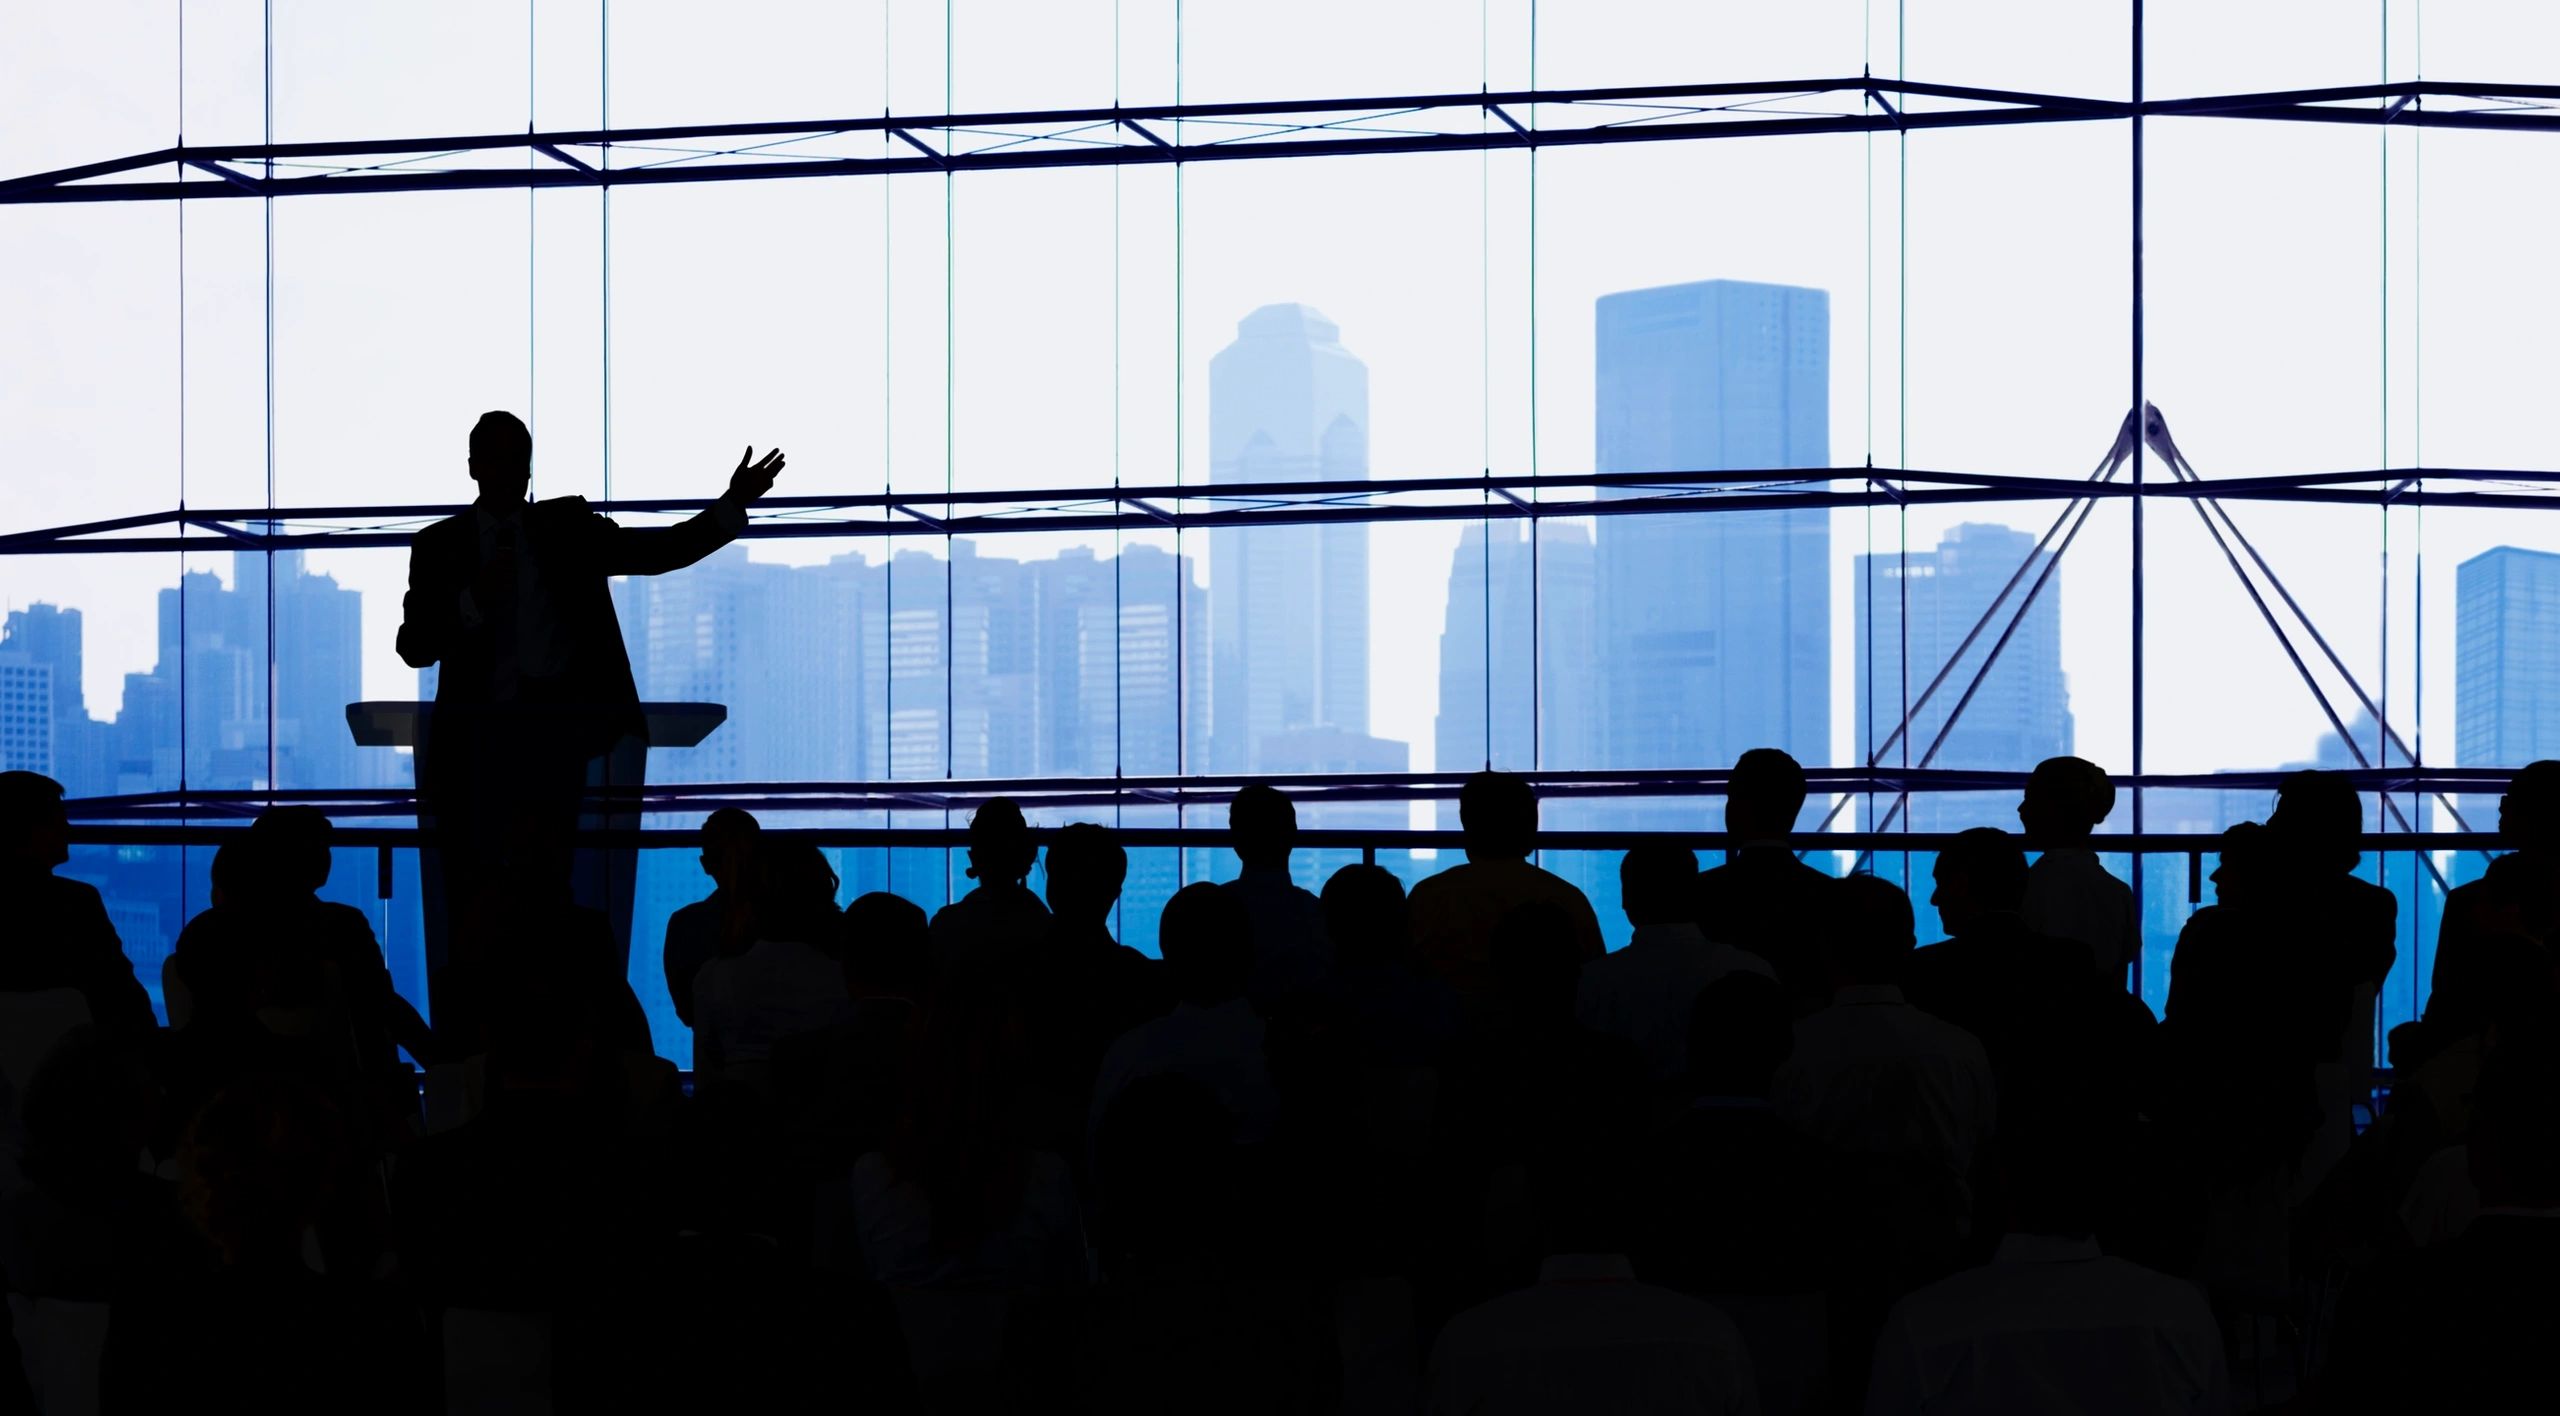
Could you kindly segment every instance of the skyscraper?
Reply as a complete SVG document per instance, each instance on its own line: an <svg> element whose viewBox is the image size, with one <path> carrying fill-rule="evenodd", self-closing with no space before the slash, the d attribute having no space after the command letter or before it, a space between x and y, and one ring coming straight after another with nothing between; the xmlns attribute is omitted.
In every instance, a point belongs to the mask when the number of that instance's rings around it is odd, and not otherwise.
<svg viewBox="0 0 2560 1416"><path fill-rule="evenodd" d="M56 770L55 751L54 670L51 664L38 662L21 650L0 646L0 770L37 772L51 776Z"/></svg>
<svg viewBox="0 0 2560 1416"><path fill-rule="evenodd" d="M1466 525L1452 560L1440 653L1438 712L1435 719L1435 770L1467 773L1488 766L1524 771L1540 764L1585 767L1596 761L1598 697L1594 682L1596 615L1594 549L1588 529L1570 523L1539 523L1535 557L1526 524L1509 521ZM1457 828L1456 802L1443 801L1436 815L1443 830Z"/></svg>
<svg viewBox="0 0 2560 1416"><path fill-rule="evenodd" d="M1855 562L1854 750L1861 761L1882 746L1901 722L1905 687L1914 701L1952 660L1944 685L1912 714L1907 757L1900 743L1882 755L1884 764L2025 771L2043 759L2072 752L2073 724L2061 662L2061 582L2047 580L1995 661L1988 656L2053 552L2036 550L2035 537L2006 526L1966 522L1945 533L1935 550L1858 556ZM1912 829L1943 830L2009 822L1985 818L1982 802L1915 793L1910 804ZM2025 573L1980 634L1957 656L1958 647L2023 565Z"/></svg>
<svg viewBox="0 0 2560 1416"><path fill-rule="evenodd" d="M2456 754L2461 766L2514 767L2560 754L2560 554L2500 545L2471 558L2458 566L2456 593Z"/></svg>
<svg viewBox="0 0 2560 1416"><path fill-rule="evenodd" d="M1334 525L1213 530L1210 579L1212 678L1210 771L1236 773L1262 770L1263 742L1293 729L1324 727L1361 735L1368 731L1368 526ZM1216 484L1361 477L1367 474L1368 387L1366 366L1341 345L1338 327L1307 305L1277 304L1259 308L1240 322L1237 339L1213 357L1210 367L1211 481Z"/></svg>
<svg viewBox="0 0 2560 1416"><path fill-rule="evenodd" d="M1596 532L1600 761L1549 765L1692 769L1728 765L1747 747L1777 745L1810 765L1830 758L1829 513L1814 510L1600 518ZM1596 470L1607 473L1821 467L1828 464L1828 299L1826 291L1724 279L1604 295L1596 307Z"/></svg>

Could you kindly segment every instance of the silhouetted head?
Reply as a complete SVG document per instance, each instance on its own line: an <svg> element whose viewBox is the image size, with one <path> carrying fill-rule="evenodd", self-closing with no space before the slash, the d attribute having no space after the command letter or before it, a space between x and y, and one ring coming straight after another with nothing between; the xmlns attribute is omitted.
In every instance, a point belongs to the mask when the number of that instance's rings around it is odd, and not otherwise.
<svg viewBox="0 0 2560 1416"><path fill-rule="evenodd" d="M759 821L744 809L720 808L707 815L700 831L700 867L723 890L743 883L750 872L761 830Z"/></svg>
<svg viewBox="0 0 2560 1416"><path fill-rule="evenodd" d="M326 1209L338 1180L343 1129L333 1106L308 1082L285 1074L264 1073L247 1076L216 1093L191 1120L180 1150L181 1200L188 1215L227 1264L288 1265L299 1261L304 1233Z"/></svg>
<svg viewBox="0 0 2560 1416"><path fill-rule="evenodd" d="M1411 936L1410 910L1402 883L1391 871L1368 863L1342 866L1325 884L1321 898L1328 936L1338 962L1346 965L1386 963L1403 957L1409 948Z"/></svg>
<svg viewBox="0 0 2560 1416"><path fill-rule="evenodd" d="M859 896L846 907L844 972L849 994L856 998L884 996L921 1000L931 978L928 917L920 907L901 896L875 891Z"/></svg>
<svg viewBox="0 0 2560 1416"><path fill-rule="evenodd" d="M1178 891L1165 905L1159 921L1159 949L1176 995L1184 1002L1206 1007L1228 1002L1243 994L1251 964L1250 924L1241 896L1209 882L1195 882Z"/></svg>
<svg viewBox="0 0 2560 1416"><path fill-rule="evenodd" d="M1532 1032L1556 1029L1571 1024L1581 968L1571 919L1561 908L1541 902L1516 906L1495 924L1487 945L1494 993L1515 1028Z"/></svg>
<svg viewBox="0 0 2560 1416"><path fill-rule="evenodd" d="M2095 764L2077 757L2059 755L2040 762L2032 772L2016 814L2027 839L2039 847L2084 841L2113 810L2117 790L2104 771Z"/></svg>
<svg viewBox="0 0 2560 1416"><path fill-rule="evenodd" d="M2274 871L2276 846L2265 825L2244 820L2227 827L2222 836L2216 865L2210 877L2215 886L2217 904L2245 905L2256 900Z"/></svg>
<svg viewBox="0 0 2560 1416"><path fill-rule="evenodd" d="M1053 915L1064 922L1105 924L1124 886L1128 864L1127 854L1108 827L1093 823L1074 823L1055 833L1047 849L1046 900Z"/></svg>
<svg viewBox="0 0 2560 1416"><path fill-rule="evenodd" d="M1898 885L1877 875L1861 873L1843 877L1828 887L1820 955L1833 988L1898 984L1905 964L1916 946L1914 913L1908 896Z"/></svg>
<svg viewBox="0 0 2560 1416"><path fill-rule="evenodd" d="M1664 843L1646 843L1626 852L1619 870L1623 910L1630 924L1637 926L1686 922L1694 919L1698 870L1694 852L1688 848Z"/></svg>
<svg viewBox="0 0 2560 1416"><path fill-rule="evenodd" d="M2028 881L2028 865L2017 838L1996 828L1980 827L1964 831L1936 860L1932 901L1951 936L1969 934L1994 915L2018 913L2023 907Z"/></svg>
<svg viewBox="0 0 2560 1416"><path fill-rule="evenodd" d="M2278 845L2300 864L2319 870L2349 871L2358 863L2364 819L2361 798L2350 781L2338 772L2309 769L2290 773L2279 786L2275 807L2266 824Z"/></svg>
<svg viewBox="0 0 2560 1416"><path fill-rule="evenodd" d="M246 833L239 833L223 841L217 848L210 866L211 903L217 906L239 906L265 899L269 892L269 875L261 846Z"/></svg>
<svg viewBox="0 0 2560 1416"><path fill-rule="evenodd" d="M326 884L331 872L331 844L335 827L325 813L313 806L290 805L267 808L254 819L249 832L259 851L259 863L273 889L281 896L296 898L311 896Z"/></svg>
<svg viewBox="0 0 2560 1416"><path fill-rule="evenodd" d="M1802 766L1789 754L1777 748L1761 747L1745 751L1737 761L1727 783L1726 830L1734 836L1748 838L1777 838L1792 833L1808 792Z"/></svg>
<svg viewBox="0 0 2560 1416"><path fill-rule="evenodd" d="M33 771L13 770L0 773L0 872L47 872L69 859L69 826L62 803L64 791L60 783Z"/></svg>
<svg viewBox="0 0 2560 1416"><path fill-rule="evenodd" d="M1691 1088L1700 1095L1767 1099L1776 1073L1793 1049L1793 1010L1784 988L1773 979L1757 973L1731 972L1700 992L1692 1007L1687 1037Z"/></svg>
<svg viewBox="0 0 2560 1416"><path fill-rule="evenodd" d="M1233 838L1233 848L1243 865L1250 868L1286 868L1299 829L1293 801L1283 792L1266 784L1254 783L1239 790L1230 802L1229 825Z"/></svg>
<svg viewBox="0 0 2560 1416"><path fill-rule="evenodd" d="M1534 848L1538 823L1538 806L1534 788L1525 778L1509 773L1487 770L1470 775L1462 786L1459 805L1461 826L1469 859L1500 860L1525 859Z"/></svg>
<svg viewBox="0 0 2560 1416"><path fill-rule="evenodd" d="M2560 761L2546 759L2527 764L2513 776L2500 803L2499 830L2518 849L2544 850L2560 844Z"/></svg>
<svg viewBox="0 0 2560 1416"><path fill-rule="evenodd" d="M471 430L469 442L469 471L479 490L479 501L501 507L522 503L529 487L532 440L526 425L509 411L484 412Z"/></svg>
<svg viewBox="0 0 2560 1416"><path fill-rule="evenodd" d="M834 902L840 879L820 847L805 841L765 838L757 846L757 879L753 898L756 933L760 938L798 941L814 945L833 955L840 948L842 918Z"/></svg>
<svg viewBox="0 0 2560 1416"><path fill-rule="evenodd" d="M998 797L983 803L972 816L968 835L969 877L985 884L1003 883L1018 884L1027 876L1037 858L1037 848L1021 808L1009 799Z"/></svg>

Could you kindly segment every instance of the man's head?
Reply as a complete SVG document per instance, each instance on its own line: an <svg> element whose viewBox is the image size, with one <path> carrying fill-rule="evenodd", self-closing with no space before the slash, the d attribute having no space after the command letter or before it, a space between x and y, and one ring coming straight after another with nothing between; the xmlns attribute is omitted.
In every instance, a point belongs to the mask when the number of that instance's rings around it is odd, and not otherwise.
<svg viewBox="0 0 2560 1416"><path fill-rule="evenodd" d="M749 813L739 808L721 808L709 814L700 831L700 867L721 888L742 887L750 875L761 834L760 822Z"/></svg>
<svg viewBox="0 0 2560 1416"><path fill-rule="evenodd" d="M1833 987L1895 985L1916 943L1914 914L1908 896L1895 883L1873 874L1852 874L1828 886L1820 957Z"/></svg>
<svg viewBox="0 0 2560 1416"><path fill-rule="evenodd" d="M884 892L868 892L846 906L843 970L849 994L855 998L898 997L920 1001L930 981L929 922L921 907L902 897Z"/></svg>
<svg viewBox="0 0 2560 1416"><path fill-rule="evenodd" d="M1807 787L1802 767L1790 754L1776 748L1760 747L1743 752L1729 777L1725 827L1731 835L1748 838L1776 838L1791 833L1805 802Z"/></svg>
<svg viewBox="0 0 2560 1416"><path fill-rule="evenodd" d="M2113 810L2117 791L2105 772L2093 763L2073 756L2060 756L2042 760L2033 771L2016 814L2028 839L2040 846L2065 845L2083 841Z"/></svg>
<svg viewBox="0 0 2560 1416"><path fill-rule="evenodd" d="M1177 892L1166 904L1159 920L1159 949L1175 992L1182 1001L1199 1006L1217 1006L1242 995L1251 965L1250 927L1241 896L1208 882L1196 882Z"/></svg>
<svg viewBox="0 0 2560 1416"><path fill-rule="evenodd" d="M1469 859L1496 860L1524 860L1534 848L1538 821L1538 805L1534 789L1524 777L1488 769L1471 775L1462 786L1459 806L1461 826Z"/></svg>
<svg viewBox="0 0 2560 1416"><path fill-rule="evenodd" d="M493 411L484 413L471 429L469 444L469 471L480 490L480 501L507 507L523 502L530 482L531 435L523 422L510 412Z"/></svg>
<svg viewBox="0 0 2560 1416"><path fill-rule="evenodd" d="M2519 849L2547 849L2560 844L2560 760L2544 759L2528 764L2514 775L2500 803L2500 831Z"/></svg>
<svg viewBox="0 0 2560 1416"><path fill-rule="evenodd" d="M1018 883L1028 874L1037 857L1037 848L1021 808L1009 799L998 797L989 800L976 809L968 829L969 876L983 883Z"/></svg>
<svg viewBox="0 0 2560 1416"><path fill-rule="evenodd" d="M2321 869L2352 870L2360 857L2358 838L2365 824L2361 799L2352 782L2339 772L2311 769L2290 773L2279 786L2276 805L2266 824L2279 846L2297 863Z"/></svg>
<svg viewBox="0 0 2560 1416"><path fill-rule="evenodd" d="M1054 916L1068 922L1104 924L1125 885L1128 857L1108 827L1092 823L1075 823L1062 828L1052 839L1047 849L1046 900Z"/></svg>
<svg viewBox="0 0 2560 1416"><path fill-rule="evenodd" d="M1767 1099L1777 1072L1793 1048L1793 1014L1785 990L1773 979L1757 973L1731 972L1700 992L1692 1007L1687 1037L1691 1088L1701 1095Z"/></svg>
<svg viewBox="0 0 2560 1416"><path fill-rule="evenodd" d="M2266 828L2257 822L2237 822L2224 831L2217 857L2217 864L2210 877L2215 886L2216 903L2227 905L2251 904L2271 874L2276 849Z"/></svg>
<svg viewBox="0 0 2560 1416"><path fill-rule="evenodd" d="M1623 856L1619 870L1623 910L1631 925L1642 926L1692 921L1698 869L1694 853L1688 848L1662 843L1650 843L1633 848Z"/></svg>
<svg viewBox="0 0 2560 1416"><path fill-rule="evenodd" d="M260 863L270 887L282 897L309 897L326 884L331 872L331 843L334 825L319 808L308 806L279 806L259 813L249 832L259 848Z"/></svg>
<svg viewBox="0 0 2560 1416"><path fill-rule="evenodd" d="M68 820L62 805L63 789L59 783L37 772L12 770L0 773L0 870L47 872L69 859Z"/></svg>
<svg viewBox="0 0 2560 1416"><path fill-rule="evenodd" d="M1367 864L1351 864L1338 869L1325 885L1321 897L1327 932L1337 960L1344 964L1381 963L1401 956L1410 942L1410 911L1401 881L1385 868Z"/></svg>
<svg viewBox="0 0 2560 1416"><path fill-rule="evenodd" d="M1236 853L1243 865L1250 868L1286 868L1297 832L1297 820L1293 802L1287 795L1270 785L1255 783L1240 789L1230 803L1229 822Z"/></svg>
<svg viewBox="0 0 2560 1416"><path fill-rule="evenodd" d="M1965 831L1937 858L1933 901L1949 934L1959 936L1972 932L1993 916L2022 910L2028 882L2028 866L2018 839L1996 828L1982 827Z"/></svg>

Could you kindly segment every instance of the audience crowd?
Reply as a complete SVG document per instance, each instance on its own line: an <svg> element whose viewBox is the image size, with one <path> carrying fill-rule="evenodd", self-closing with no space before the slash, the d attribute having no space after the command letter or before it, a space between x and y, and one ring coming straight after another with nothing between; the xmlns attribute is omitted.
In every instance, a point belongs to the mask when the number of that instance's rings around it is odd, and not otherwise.
<svg viewBox="0 0 2560 1416"><path fill-rule="evenodd" d="M689 1082L660 1057L601 924L546 881L540 843L461 920L432 1025L395 990L363 913L325 900L331 826L310 808L274 808L220 849L210 907L187 924L162 976L163 1028L94 890L70 877L61 789L33 773L0 773L0 1267L9 1294L0 1411L1920 1412L2475 1411L2544 1407L2560 1273L2560 762L2517 774L2500 823L2510 851L2446 900L2425 1017L2393 1031L2388 1105L2373 1105L2374 996L2394 960L2395 898L2355 875L2363 808L2344 778L2306 771L2220 844L2213 899L2184 926L2159 1018L2125 988L2139 939L2133 896L2088 847L2115 794L2099 768L2060 758L2033 774L2013 833L1973 829L1935 856L1930 898L1947 937L1922 944L1911 898L1878 874L1825 875L1789 845L1807 789L1794 760L1762 748L1731 774L1724 862L1648 843L1620 863L1630 944L1609 954L1589 900L1536 863L1538 803L1525 780L1488 771L1463 788L1466 860L1416 883L1353 864L1309 892L1292 874L1295 808L1266 785L1233 798L1234 880L1186 885L1162 909L1154 958L1114 938L1128 856L1105 826L1035 832L1007 800L975 812L965 895L933 915L886 893L848 904L823 853L723 810L701 832L710 896L669 920L662 962L697 1063Z"/></svg>

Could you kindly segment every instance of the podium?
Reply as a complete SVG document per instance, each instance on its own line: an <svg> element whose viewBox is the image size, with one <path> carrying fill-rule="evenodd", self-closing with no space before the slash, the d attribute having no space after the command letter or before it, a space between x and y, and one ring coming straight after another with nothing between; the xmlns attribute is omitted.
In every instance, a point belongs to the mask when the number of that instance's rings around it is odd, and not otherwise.
<svg viewBox="0 0 2560 1416"><path fill-rule="evenodd" d="M589 792L624 793L623 799L590 800L580 811L579 829L636 831L641 823L637 789L644 785L647 754L651 747L682 748L698 744L726 720L727 708L717 703L643 702L644 734L621 737L608 752L589 761L586 784ZM634 846L581 847L574 854L572 889L577 904L606 913L611 937L628 967L638 851ZM348 704L345 714L355 742L362 747L411 747L416 780L423 782L433 745L429 727L433 704L419 701L365 701ZM431 844L420 847L421 906L428 968L432 977L449 959L450 932L441 851Z"/></svg>

